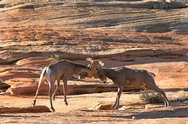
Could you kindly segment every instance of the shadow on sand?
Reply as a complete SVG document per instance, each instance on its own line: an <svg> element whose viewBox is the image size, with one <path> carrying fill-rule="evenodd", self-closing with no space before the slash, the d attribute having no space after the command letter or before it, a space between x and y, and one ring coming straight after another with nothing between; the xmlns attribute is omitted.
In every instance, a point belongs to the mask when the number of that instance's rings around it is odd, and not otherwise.
<svg viewBox="0 0 188 124"><path fill-rule="evenodd" d="M175 117L182 118L187 118L188 116L188 107L186 106L181 106L177 107L172 108L174 107L171 108L170 106L170 109L168 108L164 110L164 109L162 110L160 108L157 108L158 109L160 109L160 110L156 110L156 109L150 110L146 112L147 111L141 112L131 112L131 114L127 115L109 115L105 116L97 115L97 117L107 117L116 119L120 118L118 119L155 119L170 118L177 118ZM119 113L122 113L120 114L126 113L125 111Z"/></svg>

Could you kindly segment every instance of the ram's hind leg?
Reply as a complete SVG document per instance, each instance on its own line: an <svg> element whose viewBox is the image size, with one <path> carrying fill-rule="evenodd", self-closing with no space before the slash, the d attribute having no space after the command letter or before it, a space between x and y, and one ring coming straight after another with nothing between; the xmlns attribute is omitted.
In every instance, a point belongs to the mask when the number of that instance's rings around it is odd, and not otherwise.
<svg viewBox="0 0 188 124"><path fill-rule="evenodd" d="M49 83L49 95L51 108L52 111L55 112L55 110L53 106L52 99L52 95L54 87L55 80L51 80Z"/></svg>
<svg viewBox="0 0 188 124"><path fill-rule="evenodd" d="M52 95L54 102L55 100L56 93L60 84L60 80L57 80L57 85L55 85L55 89L53 95Z"/></svg>
<svg viewBox="0 0 188 124"><path fill-rule="evenodd" d="M41 78L38 84L38 87L36 92L35 99L33 101L33 106L37 105L36 104L37 97L41 88L41 86L45 81L45 79L43 78Z"/></svg>
<svg viewBox="0 0 188 124"><path fill-rule="evenodd" d="M162 95L165 107L166 107L170 105L169 101L166 96L165 92L156 85L155 82L153 83L148 85L148 84L145 86L146 88L152 90L161 94Z"/></svg>

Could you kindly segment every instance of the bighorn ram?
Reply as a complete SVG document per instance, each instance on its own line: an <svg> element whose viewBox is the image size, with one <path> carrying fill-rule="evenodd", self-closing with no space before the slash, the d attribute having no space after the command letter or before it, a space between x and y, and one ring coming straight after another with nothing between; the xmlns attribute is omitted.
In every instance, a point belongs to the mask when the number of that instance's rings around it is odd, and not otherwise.
<svg viewBox="0 0 188 124"><path fill-rule="evenodd" d="M118 85L118 90L115 103L112 107L113 109L117 109L119 106L119 102L121 94L124 88L124 86L137 87L144 87L151 90L155 91L161 94L162 94L163 100L164 100L164 104L166 107L169 106L169 102L163 90L161 90L155 83L155 79L154 81L155 74L147 71L145 70L137 70L131 69L124 67L120 67L113 69L104 69L100 68L104 65L100 65L99 60L96 61L91 59L86 59L89 60L91 63L91 68L94 73L94 77L97 78L98 78L105 83L106 83L106 77L110 78L114 83ZM98 61L98 65L96 64ZM98 66L99 65L101 66Z"/></svg>
<svg viewBox="0 0 188 124"><path fill-rule="evenodd" d="M83 75L81 76L80 77L82 80L82 76L85 77L90 77L90 79L93 75L93 73L90 68L82 65L76 64L66 61L60 61L56 63L44 68L41 73L38 85L38 89L37 89L35 98L33 102L33 106L35 106L37 97L38 94L41 86L45 81L49 84L49 91L50 103L52 111L56 111L55 110L52 103L52 95L55 100L55 94L59 86L60 82L60 80L62 80L64 84L63 86L64 96L64 101L67 106L68 104L66 99L67 81L67 80L71 78L72 76L72 75L81 73ZM57 85L53 94L52 93L54 89L55 82L57 79Z"/></svg>

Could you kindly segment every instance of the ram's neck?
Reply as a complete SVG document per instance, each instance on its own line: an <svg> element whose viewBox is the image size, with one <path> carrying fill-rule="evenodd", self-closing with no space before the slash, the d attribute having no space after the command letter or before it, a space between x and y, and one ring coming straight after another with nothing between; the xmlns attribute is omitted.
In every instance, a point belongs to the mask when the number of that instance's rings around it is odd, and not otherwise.
<svg viewBox="0 0 188 124"><path fill-rule="evenodd" d="M104 73L105 71L106 77L107 77L111 79L113 82L115 79L116 71L113 69L103 69Z"/></svg>

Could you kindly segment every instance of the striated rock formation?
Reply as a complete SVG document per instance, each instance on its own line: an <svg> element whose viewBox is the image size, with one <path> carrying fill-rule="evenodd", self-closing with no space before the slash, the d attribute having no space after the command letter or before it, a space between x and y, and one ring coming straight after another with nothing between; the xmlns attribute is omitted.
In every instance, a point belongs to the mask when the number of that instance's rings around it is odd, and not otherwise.
<svg viewBox="0 0 188 124"><path fill-rule="evenodd" d="M15 2L10 1L10 6L7 1L2 0L2 6L0 16L2 17L0 20L0 52L1 50L0 59L0 64L13 63L21 59L29 57L42 56L50 57L53 54L57 54L66 59L83 59L88 56L107 55L123 53L129 48L141 48L143 49L148 48L154 50L167 50L171 49L171 51L176 52L183 49L187 49L187 41L186 43L188 29L187 25L187 8L177 9L173 9L169 11L164 10L155 10L151 9L152 3L148 2L112 2L108 1L100 2L95 2L65 1L54 0L50 1L42 1L32 0L35 2L27 1L22 2L14 1ZM144 9L143 8L151 7L148 9ZM136 9L139 7L142 9ZM162 44L165 47L161 47Z"/></svg>
<svg viewBox="0 0 188 124"><path fill-rule="evenodd" d="M124 60L123 56L118 58L114 58L114 60L111 60L107 58L105 59L100 59L105 62L105 67L110 67L125 66L130 68L139 69L145 69L149 71L154 72L156 75L156 82L158 86L162 88L167 90L172 89L180 89L187 90L188 62L187 64L188 58L186 57L179 57L175 59L173 58L143 57L138 57L131 61L126 58ZM36 65L41 65L35 61L33 60L39 60L41 59L34 57L36 58L31 58L25 59L16 63L20 65L14 67L10 70L4 71L3 72L5 75L0 74L0 78L2 78L6 80L3 82L11 86L6 92L7 92L14 95L34 95L36 91L39 78L39 75L42 69L43 68L39 68L33 64L33 66L29 66L29 64L35 63L36 63ZM72 79L68 81L68 85L67 94L74 94L93 93L113 91L117 91L117 86L113 84L111 80L108 80L109 85L105 85L98 79L90 78L92 79L85 79L80 81L75 78L72 78ZM48 85L46 82L42 87L39 94L42 95L48 95ZM141 88L135 89L131 87L126 87L126 85L124 91L137 90ZM59 89L57 94L62 95L63 91L62 86ZM21 64L28 68L26 68L20 67ZM83 59L82 61L78 61L84 63ZM171 61L173 60L174 62ZM61 84L62 85L62 81Z"/></svg>
<svg viewBox="0 0 188 124"><path fill-rule="evenodd" d="M188 69L187 63L188 43L188 30L187 21L188 23L187 3L175 4L171 2L172 7L180 9L163 10L151 9L156 2L144 1L138 1L132 2L124 1L105 1L101 2L93 0L92 2L86 1L65 1L55 0L45 1L30 0L22 2L16 1L11 1L2 0L0 4L0 76L1 81L0 88L4 83L11 87L6 91L11 94L16 95L35 94L40 73L44 66L48 66L53 59L51 56L56 55L63 59L67 59L85 65L89 64L84 60L87 56L103 60L106 67L127 66L133 68L146 69L157 74L156 79L160 87L168 89L171 88L177 88L186 89ZM117 87L109 80L109 85L105 86L97 79L87 79L79 81L74 78L68 82L68 94L74 94L100 92L117 90ZM41 90L40 94L47 95L48 89L48 85L44 84ZM62 89L60 86L59 94L62 94ZM130 88L124 88L127 90L133 90Z"/></svg>

